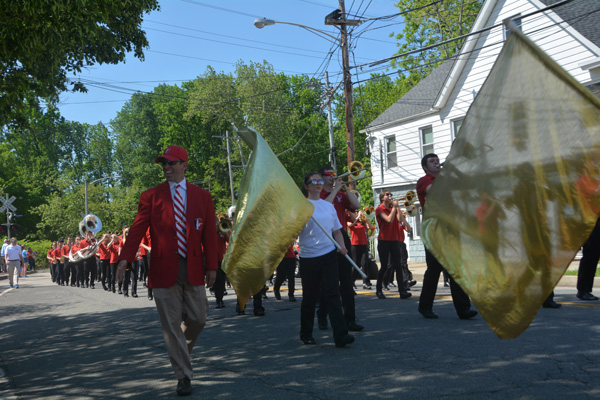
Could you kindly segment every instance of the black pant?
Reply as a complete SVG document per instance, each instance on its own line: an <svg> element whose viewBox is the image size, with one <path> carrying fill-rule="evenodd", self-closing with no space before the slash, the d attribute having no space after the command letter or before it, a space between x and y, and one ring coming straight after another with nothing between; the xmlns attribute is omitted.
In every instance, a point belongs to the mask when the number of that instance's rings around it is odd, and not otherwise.
<svg viewBox="0 0 600 400"><path fill-rule="evenodd" d="M117 264L119 263L110 263L110 268L111 272L110 275L111 277L109 283L109 288L113 290L114 292L116 285L116 278Z"/></svg>
<svg viewBox="0 0 600 400"><path fill-rule="evenodd" d="M432 310L434 298L436 293L440 274L444 269L434 255L425 248L427 268L423 280L423 287L421 293L419 305L419 309L425 311ZM450 275L450 287L454 305L457 313L462 314L470 310L471 307L469 297L455 281Z"/></svg>
<svg viewBox="0 0 600 400"><path fill-rule="evenodd" d="M277 272L274 285L274 292L279 291L281 286L283 282L287 279L288 283L288 296L293 298L295 289L295 278L296 258L295 257L291 258L283 258L277 268Z"/></svg>
<svg viewBox="0 0 600 400"><path fill-rule="evenodd" d="M337 269L337 252L335 250L327 254L313 258L300 258L300 272L303 291L303 296L301 306L301 319L300 336L304 339L312 337L316 304L321 294L322 301L321 308L325 307L329 316L335 341L337 341L343 336L347 334L347 328L345 323L340 299L339 276Z"/></svg>
<svg viewBox="0 0 600 400"><path fill-rule="evenodd" d="M128 292L129 283L131 283L131 294L137 294L137 283L139 267L139 261L135 260L132 265L128 272L126 271L123 284L123 290L126 295Z"/></svg>
<svg viewBox="0 0 600 400"><path fill-rule="evenodd" d="M363 272L367 277L363 279L363 283L367 284L368 282L370 285L370 281L368 277L369 271L368 270L369 262L368 264L369 259L368 254L369 249L368 245L351 245L351 254L352 258L356 264L360 267ZM353 271L353 283L355 280L355 276L357 278L358 272Z"/></svg>
<svg viewBox="0 0 600 400"><path fill-rule="evenodd" d="M81 286L84 286L84 262L85 261L81 260L76 263L77 280L77 284Z"/></svg>
<svg viewBox="0 0 600 400"><path fill-rule="evenodd" d="M402 270L403 254L400 242L396 241L388 241L378 240L378 250L380 261L380 268L377 279L376 288L376 292L381 292L385 275L388 269L388 264L391 264L392 268L396 273L399 293L400 292L404 291L404 287L403 282L405 281Z"/></svg>
<svg viewBox="0 0 600 400"><path fill-rule="evenodd" d="M57 280L57 264L55 263L51 264L50 265L50 270L52 282L56 282Z"/></svg>
<svg viewBox="0 0 600 400"><path fill-rule="evenodd" d="M91 258L84 259L83 262L83 267L85 283L90 285L93 286L96 279L96 261L95 257L89 257Z"/></svg>
<svg viewBox="0 0 600 400"><path fill-rule="evenodd" d="M214 292L217 302L219 302L223 300L225 289L225 284L226 276L225 272L221 269L222 262L220 261L219 260L218 265L217 272L215 282L213 288L214 286Z"/></svg>
<svg viewBox="0 0 600 400"><path fill-rule="evenodd" d="M336 252L338 268L339 289L344 316L347 324L356 321L355 304L354 280L352 278L353 267L346 257ZM320 306L317 313L319 320L325 320L327 315L327 308ZM344 230L340 230L344 239L346 249L351 249L351 243L347 234ZM324 294L322 294L320 300L320 305L325 304Z"/></svg>
<svg viewBox="0 0 600 400"><path fill-rule="evenodd" d="M583 256L580 261L578 273L577 286L578 292L592 292L594 279L598 263L600 259L600 218L596 223L596 224L592 232L583 247Z"/></svg>
<svg viewBox="0 0 600 400"><path fill-rule="evenodd" d="M65 280L64 264L59 261L58 263L57 261L57 277L56 282L59 286L60 285L64 284Z"/></svg>
<svg viewBox="0 0 600 400"><path fill-rule="evenodd" d="M145 283L147 283L147 279L148 277L150 260L149 255L142 255L142 262L141 266L140 275L142 279Z"/></svg>
<svg viewBox="0 0 600 400"><path fill-rule="evenodd" d="M102 273L101 280L103 287L106 287L107 283L110 285L112 275L110 266L109 259L101 259L100 261L100 265Z"/></svg>

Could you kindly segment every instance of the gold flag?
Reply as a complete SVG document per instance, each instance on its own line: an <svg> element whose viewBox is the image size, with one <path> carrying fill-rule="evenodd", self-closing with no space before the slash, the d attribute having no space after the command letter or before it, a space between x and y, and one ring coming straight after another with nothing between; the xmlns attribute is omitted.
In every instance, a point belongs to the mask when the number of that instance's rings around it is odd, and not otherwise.
<svg viewBox="0 0 600 400"><path fill-rule="evenodd" d="M288 249L312 215L314 207L305 197L259 133L250 128L239 129L238 134L252 150L252 154L241 182L240 193L230 242L222 264L223 269L235 290L242 311L248 299L262 289L279 264Z"/></svg>
<svg viewBox="0 0 600 400"><path fill-rule="evenodd" d="M425 245L435 256L468 294L489 325L500 338L515 338L529 326L543 302L551 293L577 252L590 234L597 220L600 198L585 196L583 186L600 178L595 162L600 159L600 101L539 49L517 29L512 31L489 75L469 110L441 172L427 196L422 232Z"/></svg>

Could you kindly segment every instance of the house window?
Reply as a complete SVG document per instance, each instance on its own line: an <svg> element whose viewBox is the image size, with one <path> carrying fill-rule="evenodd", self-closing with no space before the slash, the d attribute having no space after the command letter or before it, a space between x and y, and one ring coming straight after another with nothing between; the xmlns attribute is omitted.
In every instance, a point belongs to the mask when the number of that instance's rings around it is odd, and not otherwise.
<svg viewBox="0 0 600 400"><path fill-rule="evenodd" d="M457 136L462 126L464 119L465 118L459 118L461 119L456 119L451 121L451 128L452 140L454 140Z"/></svg>
<svg viewBox="0 0 600 400"><path fill-rule="evenodd" d="M432 127L430 126L431 127L420 128L421 143L422 151L422 156L434 152L433 135Z"/></svg>
<svg viewBox="0 0 600 400"><path fill-rule="evenodd" d="M397 151L395 135L391 136L385 138L386 150L386 160L388 169L397 167Z"/></svg>
<svg viewBox="0 0 600 400"><path fill-rule="evenodd" d="M512 21L521 32L522 30L522 22L521 17L517 15L513 17L507 18ZM508 37L510 33L510 28L509 30L508 26L504 25L505 30L504 31L504 39L505 41Z"/></svg>

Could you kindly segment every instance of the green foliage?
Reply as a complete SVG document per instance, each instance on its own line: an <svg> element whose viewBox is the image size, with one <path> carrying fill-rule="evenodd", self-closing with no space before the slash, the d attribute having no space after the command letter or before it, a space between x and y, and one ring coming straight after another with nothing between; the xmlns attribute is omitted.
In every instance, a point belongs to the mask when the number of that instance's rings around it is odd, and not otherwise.
<svg viewBox="0 0 600 400"><path fill-rule="evenodd" d="M37 257L35 261L36 265L36 269L45 268L49 268L49 264L46 256L48 251L51 247L52 242L49 240L37 240L33 241L29 240L19 240L19 244L22 248L25 247L25 248L30 247L34 253L37 251Z"/></svg>
<svg viewBox="0 0 600 400"><path fill-rule="evenodd" d="M406 12L404 16L405 22L402 32L390 35L399 41L397 54L401 54L463 35L468 33L482 5L482 1L464 0L445 0L428 7L416 9L432 3L432 0L401 0L396 5L401 12ZM415 86L421 79L425 77L442 62L459 51L465 40L460 40L436 47L432 49L402 57L396 61L394 66L403 70L411 85Z"/></svg>
<svg viewBox="0 0 600 400"><path fill-rule="evenodd" d="M72 91L86 91L85 86L81 82L69 80L68 75L80 72L83 67L105 63L115 64L123 61L127 52L133 51L135 57L143 59L143 48L149 46L145 34L141 27L142 15L158 9L158 0L129 0L125 1L99 0L58 1L54 0L20 0L3 2L0 14L0 88L0 127L7 124L22 125L29 121L24 113L28 108L38 106L38 98L44 98L51 102L56 101L59 93L70 87Z"/></svg>

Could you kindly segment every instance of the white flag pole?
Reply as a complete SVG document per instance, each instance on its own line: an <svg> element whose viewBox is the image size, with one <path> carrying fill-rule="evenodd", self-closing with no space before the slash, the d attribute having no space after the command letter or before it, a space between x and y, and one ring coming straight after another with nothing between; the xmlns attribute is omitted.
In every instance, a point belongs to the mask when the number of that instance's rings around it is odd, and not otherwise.
<svg viewBox="0 0 600 400"><path fill-rule="evenodd" d="M315 219L311 215L311 218L323 232L332 242L339 251L341 247L328 231L326 231L320 223ZM345 255L346 259L350 262L352 266L356 269L363 278L363 279L367 279L367 277L364 273L346 253Z"/></svg>

